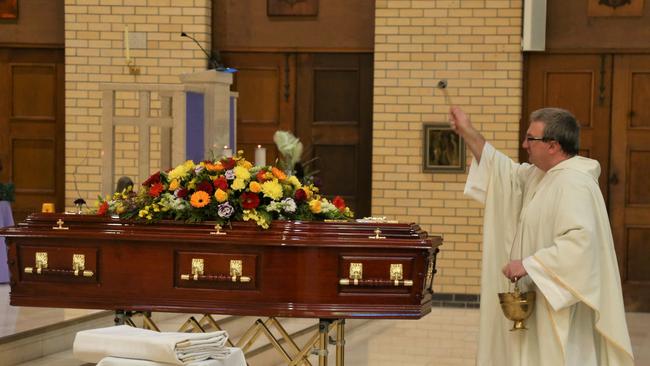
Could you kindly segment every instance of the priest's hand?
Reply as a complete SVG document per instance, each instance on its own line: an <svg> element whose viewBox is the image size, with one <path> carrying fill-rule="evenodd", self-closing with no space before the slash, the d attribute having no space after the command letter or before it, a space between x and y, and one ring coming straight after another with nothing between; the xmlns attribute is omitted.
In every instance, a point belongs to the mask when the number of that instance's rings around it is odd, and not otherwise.
<svg viewBox="0 0 650 366"><path fill-rule="evenodd" d="M527 275L527 272L522 263L522 260L512 260L506 265L502 269L503 274L509 279L513 282Z"/></svg>

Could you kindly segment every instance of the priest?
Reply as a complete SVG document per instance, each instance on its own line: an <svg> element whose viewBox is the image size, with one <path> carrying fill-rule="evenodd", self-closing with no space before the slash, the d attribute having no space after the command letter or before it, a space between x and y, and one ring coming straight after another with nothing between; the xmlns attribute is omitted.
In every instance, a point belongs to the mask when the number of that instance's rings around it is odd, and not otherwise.
<svg viewBox="0 0 650 366"><path fill-rule="evenodd" d="M598 185L600 167L598 161L577 156L579 144L579 124L571 112L556 108L545 108L532 112L528 129L522 145L529 155L529 163L518 164L494 148L472 125L468 116L460 108L452 107L450 111L450 127L463 138L474 156L464 194L485 204L480 315L480 330L477 366L598 365L634 365L632 349L626 324L619 273L606 207ZM528 330L510 331L511 323L501 313L497 293L511 291L516 280L522 291L536 291L535 309L526 323Z"/></svg>

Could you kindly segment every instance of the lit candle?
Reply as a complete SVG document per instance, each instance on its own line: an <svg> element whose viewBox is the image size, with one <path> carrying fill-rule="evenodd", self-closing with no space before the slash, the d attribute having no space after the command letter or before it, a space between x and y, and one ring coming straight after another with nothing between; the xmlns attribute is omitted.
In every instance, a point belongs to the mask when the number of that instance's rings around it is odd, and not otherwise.
<svg viewBox="0 0 650 366"><path fill-rule="evenodd" d="M255 151L255 165L258 166L265 166L266 164L266 148L262 147L260 146L262 145L257 145L257 147Z"/></svg>
<svg viewBox="0 0 650 366"><path fill-rule="evenodd" d="M130 60L130 52L129 39L129 35L128 26L125 26L124 31L124 36L125 52L125 56L128 63Z"/></svg>
<svg viewBox="0 0 650 366"><path fill-rule="evenodd" d="M228 145L224 145L223 151L222 153L223 157L232 157L232 149L229 148Z"/></svg>

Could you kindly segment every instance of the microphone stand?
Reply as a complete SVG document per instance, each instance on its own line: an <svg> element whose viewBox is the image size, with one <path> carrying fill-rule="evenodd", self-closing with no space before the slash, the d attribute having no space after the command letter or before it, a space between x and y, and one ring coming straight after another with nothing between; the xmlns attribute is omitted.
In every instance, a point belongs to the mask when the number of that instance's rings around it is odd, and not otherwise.
<svg viewBox="0 0 650 366"><path fill-rule="evenodd" d="M218 71L222 71L226 70L226 67L220 63L218 51L216 51L216 55L211 53L208 53L195 38L191 36L184 32L180 32L182 37L186 37L192 40L196 43L206 56L208 61L208 69L214 69Z"/></svg>

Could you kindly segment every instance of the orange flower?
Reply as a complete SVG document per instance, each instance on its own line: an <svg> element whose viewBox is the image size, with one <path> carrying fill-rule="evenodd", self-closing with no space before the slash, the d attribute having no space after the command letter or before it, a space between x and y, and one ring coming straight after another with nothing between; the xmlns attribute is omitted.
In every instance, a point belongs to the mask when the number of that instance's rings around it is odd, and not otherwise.
<svg viewBox="0 0 650 366"><path fill-rule="evenodd" d="M275 177L282 181L286 179L286 174L279 169L275 168L277 167L272 167L272 172Z"/></svg>
<svg viewBox="0 0 650 366"><path fill-rule="evenodd" d="M254 193L258 193L261 191L262 187L259 183L255 181L251 181L249 185L249 187L250 191Z"/></svg>
<svg viewBox="0 0 650 366"><path fill-rule="evenodd" d="M198 191L193 194L192 195L190 199L190 203L193 207L200 208L206 206L210 201L210 196L207 192L203 191Z"/></svg>
<svg viewBox="0 0 650 366"><path fill-rule="evenodd" d="M223 170L223 166L222 166L221 162L217 162L214 164L210 163L206 163L205 166L208 171L219 171Z"/></svg>

